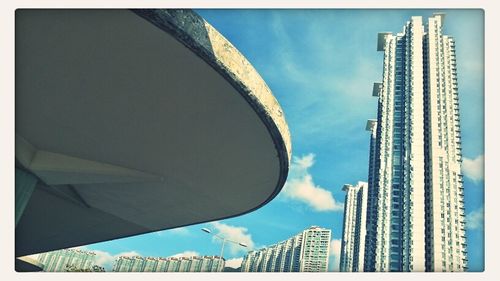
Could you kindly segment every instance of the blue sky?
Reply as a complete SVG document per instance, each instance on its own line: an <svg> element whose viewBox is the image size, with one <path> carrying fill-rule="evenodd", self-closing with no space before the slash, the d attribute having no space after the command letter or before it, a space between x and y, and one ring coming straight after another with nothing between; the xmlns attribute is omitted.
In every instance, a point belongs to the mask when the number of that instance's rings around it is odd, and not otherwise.
<svg viewBox="0 0 500 281"><path fill-rule="evenodd" d="M293 151L292 165L287 183L281 193L267 205L251 213L236 218L84 246L99 253L100 262L109 269L116 255L164 256L200 254L205 255L216 255L220 254L221 243L202 231L203 226L238 241L247 243L253 249L285 240L313 224L332 229L331 271L337 269L342 226L344 193L340 190L344 184L367 180L369 134L365 130L366 120L376 118L377 100L371 94L373 82L381 81L383 54L376 51L377 32L400 32L405 22L413 15L428 17L435 10L196 10L201 15L231 42L251 62L267 83L283 108L291 132ZM468 223L469 266L471 271L482 271L484 262L484 225L483 220L484 198L483 161L484 149L484 127L483 14L481 10L438 10L446 13L444 32L456 39L465 181L466 210ZM247 249L231 244L225 248L224 255L230 265L237 266Z"/></svg>

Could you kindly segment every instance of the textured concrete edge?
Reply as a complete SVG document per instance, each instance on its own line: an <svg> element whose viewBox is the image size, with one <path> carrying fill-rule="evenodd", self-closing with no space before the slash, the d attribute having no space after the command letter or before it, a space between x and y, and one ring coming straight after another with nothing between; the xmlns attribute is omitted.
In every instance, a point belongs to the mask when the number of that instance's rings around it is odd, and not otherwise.
<svg viewBox="0 0 500 281"><path fill-rule="evenodd" d="M181 9L133 9L132 11L144 19L173 36L197 55L204 60L226 79L241 95L247 101L267 127L277 150L280 163L280 173L278 183L272 195L259 205L245 213L255 210L271 201L281 190L285 183L288 174L291 157L291 142L290 133L282 110L278 102L265 82L248 60L220 33L200 16L191 10Z"/></svg>

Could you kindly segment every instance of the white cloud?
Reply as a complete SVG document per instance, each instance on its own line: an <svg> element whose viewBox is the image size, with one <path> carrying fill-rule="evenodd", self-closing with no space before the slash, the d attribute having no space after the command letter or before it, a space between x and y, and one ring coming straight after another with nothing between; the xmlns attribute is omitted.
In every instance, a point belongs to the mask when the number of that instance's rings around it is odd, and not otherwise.
<svg viewBox="0 0 500 281"><path fill-rule="evenodd" d="M464 157L463 160L462 166L464 175L476 182L480 181L484 179L484 155L480 155L475 158L476 159L471 159Z"/></svg>
<svg viewBox="0 0 500 281"><path fill-rule="evenodd" d="M339 211L343 210L343 204L336 201L331 192L315 184L311 175L308 170L314 163L315 154L308 154L301 158L297 157L294 157L290 170L289 177L283 189L282 193L284 198L299 201L308 205L316 211Z"/></svg>
<svg viewBox="0 0 500 281"><path fill-rule="evenodd" d="M161 237L170 234L182 236L186 236L190 234L189 229L185 227L179 227L181 228L177 228L166 230L156 232L157 235Z"/></svg>
<svg viewBox="0 0 500 281"><path fill-rule="evenodd" d="M341 241L340 239L332 239L330 245L330 252L329 267L329 271L339 272L340 261Z"/></svg>
<svg viewBox="0 0 500 281"><path fill-rule="evenodd" d="M311 153L309 154L302 157L303 158L294 157L295 168L297 169L304 170L309 168L313 166L314 162L315 155Z"/></svg>
<svg viewBox="0 0 500 281"><path fill-rule="evenodd" d="M466 227L471 230L474 230L483 229L484 221L484 208L480 207L482 208L480 208L469 213L466 217Z"/></svg>
<svg viewBox="0 0 500 281"><path fill-rule="evenodd" d="M96 261L95 263L100 266L104 267L107 272L111 272L115 261L118 256L114 256L107 252L98 250L93 250L94 253L96 253Z"/></svg>
<svg viewBox="0 0 500 281"><path fill-rule="evenodd" d="M226 259L225 266L226 267L228 267L235 268L235 269L240 267L243 260L243 257L239 257L241 258L235 258L227 260Z"/></svg>
<svg viewBox="0 0 500 281"><path fill-rule="evenodd" d="M178 228L167 230L171 233L181 235L187 235L191 233L189 231L188 228L184 227L181 227L179 228Z"/></svg>
<svg viewBox="0 0 500 281"><path fill-rule="evenodd" d="M123 252L116 255L115 256L115 257L122 256L129 257L138 256L142 256L141 254L135 251L130 251L128 252Z"/></svg>
<svg viewBox="0 0 500 281"><path fill-rule="evenodd" d="M249 250L254 248L255 244L251 236L248 232L248 228L242 227L233 226L226 224L215 221L215 222L210 223L218 232L213 234L221 235L220 236L238 243L243 243L247 245L247 247L243 247L237 244L229 242L226 242L225 249L228 248L231 255L235 255L239 253L245 253ZM214 236L213 241L219 243L222 241Z"/></svg>
<svg viewBox="0 0 500 281"><path fill-rule="evenodd" d="M115 255L111 255L107 252L102 251L98 250L91 250L96 253L96 264L101 266L105 268L106 271L111 271L115 261L118 257L123 256L129 257L136 256L141 256L141 254L135 251L123 252Z"/></svg>
<svg viewBox="0 0 500 281"><path fill-rule="evenodd" d="M170 257L185 257L200 256L200 253L199 253L195 251L188 251L190 250L186 251L176 254L175 254Z"/></svg>

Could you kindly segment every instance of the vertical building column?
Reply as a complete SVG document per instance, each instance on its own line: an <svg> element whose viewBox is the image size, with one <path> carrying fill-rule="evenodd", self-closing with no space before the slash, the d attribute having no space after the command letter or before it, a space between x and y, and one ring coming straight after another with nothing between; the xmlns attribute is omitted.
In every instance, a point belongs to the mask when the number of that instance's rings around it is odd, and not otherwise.
<svg viewBox="0 0 500 281"><path fill-rule="evenodd" d="M410 64L407 70L410 78L407 87L409 105L408 110L409 123L407 127L407 134L409 138L407 154L408 158L409 156L407 170L409 173L408 182L405 186L406 196L405 201L408 208L406 214L410 215L406 220L410 228L407 239L408 251L407 264L404 265L408 271L414 271L421 272L425 271L425 175L424 164L425 160L424 145L424 110L423 103L424 99L423 90L423 44L424 28L422 24L422 17L412 17L411 21L410 38L410 49L411 55L409 59Z"/></svg>
<svg viewBox="0 0 500 281"><path fill-rule="evenodd" d="M359 272L363 271L364 267L364 258L366 235L367 231L366 230L367 204L367 198L369 186L367 182L358 182L359 190L358 189L357 201L356 234L355 265L354 263L355 271Z"/></svg>
<svg viewBox="0 0 500 281"><path fill-rule="evenodd" d="M393 115L395 82L395 68L396 64L395 60L396 38L393 34L386 34L383 36L384 44L384 64L382 85L379 97L379 109L377 125L378 129L377 134L377 159L378 163L376 172L377 176L377 216L376 243L375 252L374 271L389 271L391 266L391 228L392 218L391 214L392 192L393 170L393 138L394 130Z"/></svg>
<svg viewBox="0 0 500 281"><path fill-rule="evenodd" d="M367 200L366 223L366 235L364 239L365 241L364 260L362 271L375 271L374 264L374 259L376 243L377 219L377 208L378 180L377 182L378 174L375 172L378 171L377 166L377 120L367 120L366 130L371 132L370 137L370 152L369 161L368 184Z"/></svg>
<svg viewBox="0 0 500 281"><path fill-rule="evenodd" d="M340 272L349 272L356 271L353 269L354 257L355 228L356 218L356 205L357 201L356 199L357 195L356 188L349 184L343 186L342 190L346 192L345 200L344 205L344 211L343 232L341 245L340 268Z"/></svg>

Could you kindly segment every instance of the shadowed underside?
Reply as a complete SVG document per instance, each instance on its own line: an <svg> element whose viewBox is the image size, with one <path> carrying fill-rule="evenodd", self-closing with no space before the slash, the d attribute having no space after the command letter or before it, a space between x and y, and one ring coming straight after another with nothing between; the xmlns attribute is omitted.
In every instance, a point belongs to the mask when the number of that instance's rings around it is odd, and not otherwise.
<svg viewBox="0 0 500 281"><path fill-rule="evenodd" d="M240 215L258 208L272 199L281 189L287 176L291 149L289 132L280 107L265 83L248 61L220 34L192 11L183 10L17 10L16 15L16 168L36 177L37 183L16 228L16 256L87 244Z"/></svg>

